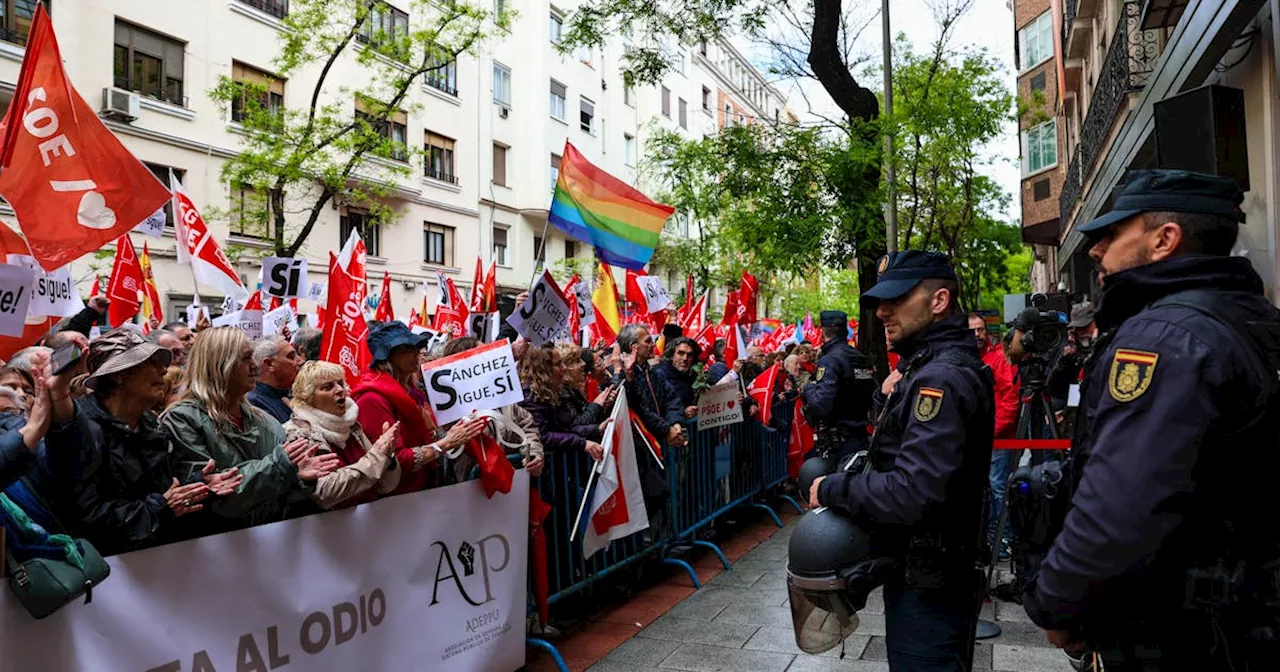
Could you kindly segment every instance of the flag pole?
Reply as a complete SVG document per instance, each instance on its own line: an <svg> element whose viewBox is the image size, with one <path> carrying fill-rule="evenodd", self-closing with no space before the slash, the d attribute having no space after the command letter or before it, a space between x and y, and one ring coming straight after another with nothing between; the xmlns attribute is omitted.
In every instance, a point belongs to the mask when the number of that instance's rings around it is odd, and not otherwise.
<svg viewBox="0 0 1280 672"><path fill-rule="evenodd" d="M171 208L175 222L175 234L179 234L176 241L177 245L186 245L185 238L178 229L180 212L177 206L174 202L173 186L175 181L175 176L171 167L167 169L169 177L169 187L171 194ZM198 284L193 262L188 257L187 265L191 274L193 282L193 303L197 306L201 306L202 302L199 295ZM199 317L197 314L197 322Z"/></svg>
<svg viewBox="0 0 1280 672"><path fill-rule="evenodd" d="M549 210L546 221L544 221L544 228L540 240L541 242L538 249L534 271L528 283L527 287L531 290L539 275L539 264L545 266L545 252L547 239L547 235L549 228Z"/></svg>

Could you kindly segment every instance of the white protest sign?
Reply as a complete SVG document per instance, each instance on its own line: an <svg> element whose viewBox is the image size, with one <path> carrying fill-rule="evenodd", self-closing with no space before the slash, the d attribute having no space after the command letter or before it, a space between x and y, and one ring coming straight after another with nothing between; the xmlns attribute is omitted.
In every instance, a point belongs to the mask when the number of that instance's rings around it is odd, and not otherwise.
<svg viewBox="0 0 1280 672"><path fill-rule="evenodd" d="M228 296L224 298L221 307L223 314L239 311L244 307L244 303L233 296Z"/></svg>
<svg viewBox="0 0 1280 672"><path fill-rule="evenodd" d="M527 472L516 471L510 492L487 498L478 480L384 499L354 507L107 557L111 576L93 590L93 601L73 600L47 619L33 619L7 588L0 597L0 672L115 670L142 672L266 670L271 666L284 672L356 670L446 670L450 672L511 672L525 665L529 483ZM174 618L198 603L199 618ZM280 558L290 558L289 572L280 571ZM413 534L387 534L388 529L414 530Z"/></svg>
<svg viewBox="0 0 1280 672"><path fill-rule="evenodd" d="M568 337L569 309L561 291L554 281L549 272L544 271L532 288L523 304L507 318L508 324L528 340L533 347Z"/></svg>
<svg viewBox="0 0 1280 672"><path fill-rule="evenodd" d="M203 313L203 318L210 319L209 311L207 306L203 306L198 303L192 303L186 307L185 311L187 324L194 329Z"/></svg>
<svg viewBox="0 0 1280 672"><path fill-rule="evenodd" d="M267 312L262 315L262 332L264 336L269 335L279 335L287 328L292 332L296 332L298 328L296 317L293 313L290 306L286 304L274 310Z"/></svg>
<svg viewBox="0 0 1280 672"><path fill-rule="evenodd" d="M32 295L31 286L36 275L32 269L17 265L3 264L0 268L0 335L9 336L22 336Z"/></svg>
<svg viewBox="0 0 1280 672"><path fill-rule="evenodd" d="M499 327L499 314L495 312L493 313L471 313L468 318L468 334L483 343L493 342L496 339Z"/></svg>
<svg viewBox="0 0 1280 672"><path fill-rule="evenodd" d="M716 427L741 422L744 416L742 406L737 397L740 391L740 387L736 379L728 382L723 382L704 391L698 398L698 430Z"/></svg>
<svg viewBox="0 0 1280 672"><path fill-rule="evenodd" d="M32 269L34 278L31 288L31 297L29 305L29 316L38 317L64 317L74 315L83 309L85 305L78 292L69 265L46 273L30 255L7 255L7 263Z"/></svg>
<svg viewBox="0 0 1280 672"><path fill-rule="evenodd" d="M216 327L231 326L242 329L250 340L255 340L263 336L263 312L258 310L240 310L222 315L212 321L212 326Z"/></svg>
<svg viewBox="0 0 1280 672"><path fill-rule="evenodd" d="M653 313L664 309L671 305L671 299L660 278L653 276L640 276L635 279L645 298L648 313Z"/></svg>
<svg viewBox="0 0 1280 672"><path fill-rule="evenodd" d="M134 231L141 233L149 237L159 238L163 236L164 229L167 222L167 215L163 207L144 220L135 227Z"/></svg>
<svg viewBox="0 0 1280 672"><path fill-rule="evenodd" d="M585 327L594 323L596 318L592 300L592 290L588 282L580 280L573 288L579 311L579 318L580 325Z"/></svg>
<svg viewBox="0 0 1280 672"><path fill-rule="evenodd" d="M318 304L322 305L326 303L327 295L326 286L320 282L311 282L309 284L306 298Z"/></svg>
<svg viewBox="0 0 1280 672"><path fill-rule="evenodd" d="M524 400L517 373L515 359L509 342L504 339L499 341L429 362L422 367L428 396L438 424L443 425L459 420L474 411L491 410Z"/></svg>
<svg viewBox="0 0 1280 672"><path fill-rule="evenodd" d="M262 290L264 294L284 299L299 297L308 284L307 265L307 259L301 258L264 257L262 264Z"/></svg>

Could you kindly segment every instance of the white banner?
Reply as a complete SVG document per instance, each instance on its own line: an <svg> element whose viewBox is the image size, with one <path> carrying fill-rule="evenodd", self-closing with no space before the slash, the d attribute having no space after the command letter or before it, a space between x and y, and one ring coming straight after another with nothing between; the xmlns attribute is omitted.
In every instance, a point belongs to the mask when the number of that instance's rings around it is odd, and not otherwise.
<svg viewBox="0 0 1280 672"><path fill-rule="evenodd" d="M141 233L149 237L158 238L163 237L164 228L167 222L167 214L163 207L144 220L139 225L134 228L135 232Z"/></svg>
<svg viewBox="0 0 1280 672"><path fill-rule="evenodd" d="M573 288L576 300L578 305L580 325L584 327L595 323L595 313L592 300L592 289L589 282L581 279Z"/></svg>
<svg viewBox="0 0 1280 672"><path fill-rule="evenodd" d="M72 276L70 265L46 273L31 255L9 254L6 258L8 264L33 269L33 279L28 314L32 317L65 317L75 315L85 307Z"/></svg>
<svg viewBox="0 0 1280 672"><path fill-rule="evenodd" d="M653 276L640 276L635 279L645 298L647 307L646 313L653 313L664 309L671 305L671 299L660 278Z"/></svg>
<svg viewBox="0 0 1280 672"><path fill-rule="evenodd" d="M736 399L741 389L735 375L732 379L709 388L704 391L698 399L697 429L701 430L741 422L743 418L742 404Z"/></svg>
<svg viewBox="0 0 1280 672"><path fill-rule="evenodd" d="M33 270L24 266L0 264L0 335L9 336L21 336L24 330L32 294L32 286L35 274Z"/></svg>
<svg viewBox="0 0 1280 672"><path fill-rule="evenodd" d="M497 337L499 329L499 313L494 312L490 313L471 313L468 318L468 334L483 343L488 343L494 341Z"/></svg>
<svg viewBox="0 0 1280 672"><path fill-rule="evenodd" d="M486 499L478 481L385 499L355 507L108 558L112 574L94 590L91 604L71 603L44 620L34 620L6 588L0 603L0 672L33 672L39 670L119 670L133 672L174 672L198 670L303 670L312 671L387 670L512 671L524 665L529 479L523 470L516 472L511 493Z"/></svg>
<svg viewBox="0 0 1280 672"><path fill-rule="evenodd" d="M528 340L533 347L570 337L568 333L569 309L562 293L548 272L544 271L532 288L523 304L506 319L509 325Z"/></svg>
<svg viewBox="0 0 1280 672"><path fill-rule="evenodd" d="M300 297L307 288L308 283L307 262L306 258L265 257L262 262L262 290L264 294L284 299Z"/></svg>
<svg viewBox="0 0 1280 672"><path fill-rule="evenodd" d="M261 338L263 334L263 310L238 310L221 316L212 320L212 326L216 327L227 326L233 326L241 329L251 341Z"/></svg>
<svg viewBox="0 0 1280 672"><path fill-rule="evenodd" d="M326 287L324 283L313 281L309 283L307 295L308 299L318 304L323 305L326 303L327 295Z"/></svg>
<svg viewBox="0 0 1280 672"><path fill-rule="evenodd" d="M280 335L287 327L291 333L295 333L298 329L298 323L290 305L286 303L277 309L262 314L262 335Z"/></svg>
<svg viewBox="0 0 1280 672"><path fill-rule="evenodd" d="M426 363L423 368L428 397L434 411L436 422L442 426L460 419L474 411L491 410L524 400L516 369L515 359L509 342L504 339L495 342Z"/></svg>

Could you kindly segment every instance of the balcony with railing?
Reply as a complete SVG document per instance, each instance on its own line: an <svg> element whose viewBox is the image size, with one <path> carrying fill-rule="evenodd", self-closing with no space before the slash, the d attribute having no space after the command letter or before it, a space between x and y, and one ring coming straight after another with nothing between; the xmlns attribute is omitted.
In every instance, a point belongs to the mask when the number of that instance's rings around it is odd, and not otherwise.
<svg viewBox="0 0 1280 672"><path fill-rule="evenodd" d="M1082 189L1082 182L1079 163L1080 157L1080 149L1078 145L1071 154L1071 159L1066 170L1059 197L1061 221L1065 221L1070 216L1075 203L1079 201Z"/></svg>
<svg viewBox="0 0 1280 672"><path fill-rule="evenodd" d="M1089 98L1088 112L1081 126L1079 141L1070 162L1070 168L1060 197L1061 217L1068 222L1081 191L1099 158L1109 148L1108 141L1116 121L1128 107L1130 96L1143 91L1160 57L1162 46L1159 30L1141 30L1141 2L1137 0L1126 0L1123 5L1123 12L1101 67L1097 82ZM1078 181L1081 187L1072 188L1067 185L1073 180Z"/></svg>
<svg viewBox="0 0 1280 672"><path fill-rule="evenodd" d="M1078 6L1079 0L1064 0L1063 5L1063 18L1061 26L1062 35L1061 36L1061 44L1065 47L1069 41L1069 37L1072 25L1078 13Z"/></svg>
<svg viewBox="0 0 1280 672"><path fill-rule="evenodd" d="M288 13L288 0L237 0L242 4L253 8L263 12L279 19L285 18Z"/></svg>

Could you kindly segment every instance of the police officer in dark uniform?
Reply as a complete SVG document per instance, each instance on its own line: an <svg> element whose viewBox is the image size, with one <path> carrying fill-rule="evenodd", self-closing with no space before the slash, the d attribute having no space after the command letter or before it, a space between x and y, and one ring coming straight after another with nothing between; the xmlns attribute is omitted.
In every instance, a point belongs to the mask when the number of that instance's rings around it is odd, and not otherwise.
<svg viewBox="0 0 1280 672"><path fill-rule="evenodd" d="M839 457L865 449L868 441L867 429L876 383L870 358L847 343L847 315L840 311L821 311L820 322L823 339L814 380L803 389L805 417L816 427L815 446L810 456Z"/></svg>
<svg viewBox="0 0 1280 672"><path fill-rule="evenodd" d="M1072 448L1073 497L1061 529L1023 600L1027 612L1054 644L1108 672L1183 670L1280 670L1279 574L1280 526L1275 523L1280 486L1280 390L1276 359L1280 317L1264 295L1263 283L1247 258L1230 256L1242 217L1242 194L1231 178L1172 170L1131 171L1118 194L1113 210L1079 228L1095 242L1089 253L1106 274L1096 318L1101 337L1087 366Z"/></svg>
<svg viewBox="0 0 1280 672"><path fill-rule="evenodd" d="M959 309L957 277L946 256L934 253L904 250L881 262L881 278L862 297L863 305L875 305L889 341L901 357L871 443L869 467L860 473L840 472L816 480L810 491L811 506L825 506L844 514L875 537L878 552L898 555L901 569L886 581L884 589L887 656L892 670L919 672L963 672L972 668L973 636L981 599L981 578L975 564L980 540L985 532L984 505L994 428L994 386L992 374L982 363L966 314Z"/></svg>

